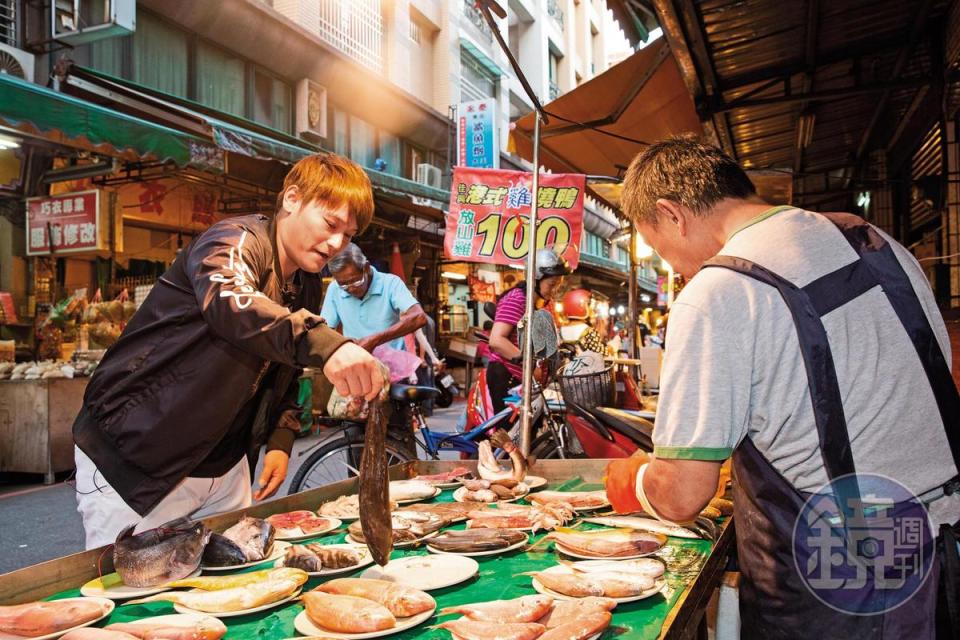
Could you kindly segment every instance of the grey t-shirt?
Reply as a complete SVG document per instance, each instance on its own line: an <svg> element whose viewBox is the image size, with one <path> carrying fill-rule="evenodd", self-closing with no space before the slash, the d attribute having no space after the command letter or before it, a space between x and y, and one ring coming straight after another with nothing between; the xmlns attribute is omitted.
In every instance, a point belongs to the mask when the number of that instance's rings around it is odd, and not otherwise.
<svg viewBox="0 0 960 640"><path fill-rule="evenodd" d="M725 268L702 269L679 294L670 312L654 438L657 457L723 461L747 435L775 469L800 491L815 491L828 481L821 457L804 366L792 316L777 289ZM835 364L857 472L883 474L895 478L917 495L932 490L957 474L932 391L911 342L883 292L877 287L823 317ZM833 223L818 214L790 208L774 208L732 236L719 253L754 261L800 287L857 259L857 255ZM885 235L909 277L949 364L950 350L946 329L922 269L906 249ZM960 519L960 494L938 500L929 508L935 524Z"/></svg>

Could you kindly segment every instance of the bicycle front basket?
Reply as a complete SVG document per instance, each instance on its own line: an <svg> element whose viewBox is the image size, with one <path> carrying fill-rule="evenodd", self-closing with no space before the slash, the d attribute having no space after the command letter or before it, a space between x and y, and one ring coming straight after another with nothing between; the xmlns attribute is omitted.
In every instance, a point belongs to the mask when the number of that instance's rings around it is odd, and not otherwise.
<svg viewBox="0 0 960 640"><path fill-rule="evenodd" d="M557 377L561 393L565 403L575 403L583 407L616 406L616 393L615 376L612 365L602 371L591 373L575 375L565 375L561 373Z"/></svg>

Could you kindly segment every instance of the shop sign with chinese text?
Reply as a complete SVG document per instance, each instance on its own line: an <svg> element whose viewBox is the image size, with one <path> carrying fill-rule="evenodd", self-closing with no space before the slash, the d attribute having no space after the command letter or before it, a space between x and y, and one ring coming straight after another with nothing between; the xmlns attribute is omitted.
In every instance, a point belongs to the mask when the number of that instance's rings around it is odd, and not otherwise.
<svg viewBox="0 0 960 640"><path fill-rule="evenodd" d="M101 233L100 214L101 194L99 190L91 190L44 197L27 198L26 203L26 233L27 255L43 255L99 251L107 249L105 239Z"/></svg>
<svg viewBox="0 0 960 640"><path fill-rule="evenodd" d="M498 264L521 264L527 256L528 241L526 236L532 201L532 174L526 172L455 167L452 183L450 210L446 218L446 233L444 239L445 257L456 260ZM538 207L537 248L550 247L561 253L573 269L578 265L583 224L585 176L581 174L541 174L537 198Z"/></svg>
<svg viewBox="0 0 960 640"><path fill-rule="evenodd" d="M459 103L457 111L458 128L457 133L458 165L475 168L499 168L499 157L496 130L496 99L488 99Z"/></svg>

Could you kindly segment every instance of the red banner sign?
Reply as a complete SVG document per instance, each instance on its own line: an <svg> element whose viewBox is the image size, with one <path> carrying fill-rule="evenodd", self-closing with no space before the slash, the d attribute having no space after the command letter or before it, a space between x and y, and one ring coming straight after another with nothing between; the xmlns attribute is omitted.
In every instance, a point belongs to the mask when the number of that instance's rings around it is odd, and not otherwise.
<svg viewBox="0 0 960 640"><path fill-rule="evenodd" d="M527 172L454 167L450 211L446 218L445 253L447 258L464 261L500 264L521 264L526 259L528 243L526 235L532 199L532 174ZM585 176L578 174L541 174L537 198L538 214L537 248L550 247L563 255L573 269L578 265L583 223Z"/></svg>
<svg viewBox="0 0 960 640"><path fill-rule="evenodd" d="M99 227L100 190L93 190L46 197L30 198L26 200L26 227L27 255L48 255L52 253L70 253L101 250Z"/></svg>

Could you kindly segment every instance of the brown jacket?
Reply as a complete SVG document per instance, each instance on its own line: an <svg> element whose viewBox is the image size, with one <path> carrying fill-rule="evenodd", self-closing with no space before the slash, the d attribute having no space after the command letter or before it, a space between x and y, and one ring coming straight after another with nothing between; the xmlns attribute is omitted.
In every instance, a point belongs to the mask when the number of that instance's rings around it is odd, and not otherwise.
<svg viewBox="0 0 960 640"><path fill-rule="evenodd" d="M257 450L271 430L268 448L290 451L295 433L287 429L274 429L284 406L284 399L302 366L320 367L347 340L320 319L321 281L317 274L296 273L297 292L284 296L276 270L273 228L267 216L253 215L227 219L212 226L187 247L155 285L114 346L108 350L87 386L83 407L73 427L74 440L132 509L144 516L178 483L189 474L223 438L243 405L260 393L249 451ZM260 384L274 363L270 388Z"/></svg>

